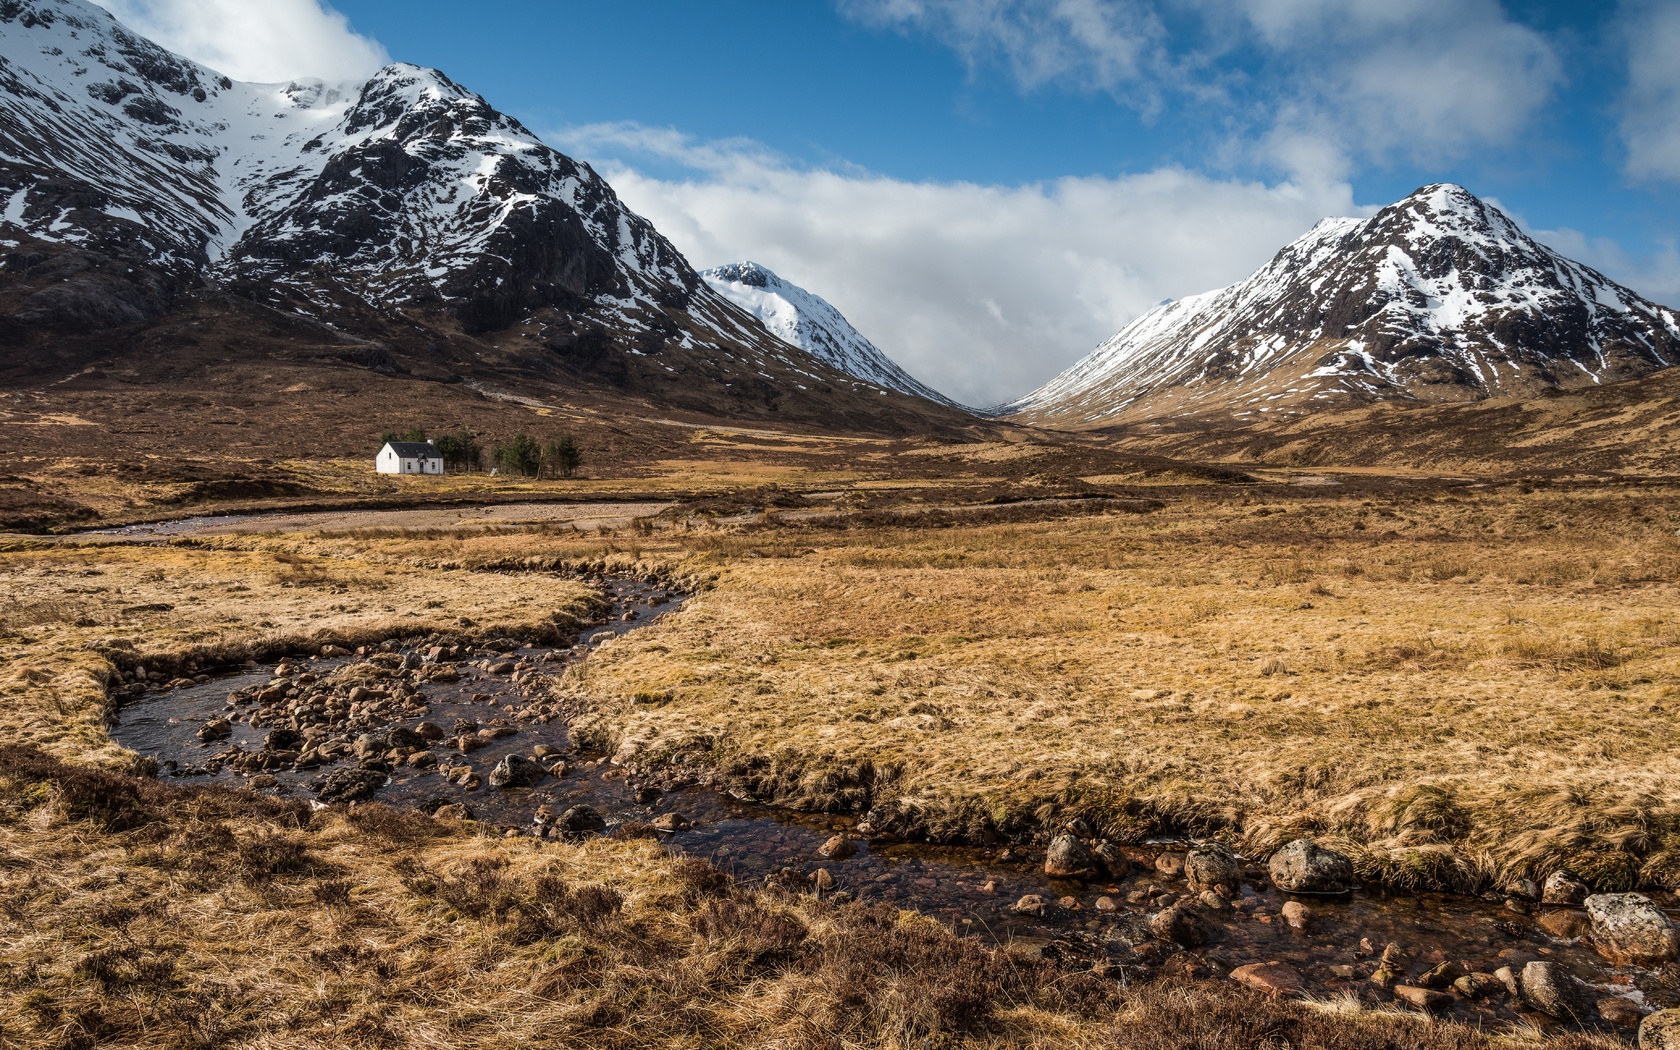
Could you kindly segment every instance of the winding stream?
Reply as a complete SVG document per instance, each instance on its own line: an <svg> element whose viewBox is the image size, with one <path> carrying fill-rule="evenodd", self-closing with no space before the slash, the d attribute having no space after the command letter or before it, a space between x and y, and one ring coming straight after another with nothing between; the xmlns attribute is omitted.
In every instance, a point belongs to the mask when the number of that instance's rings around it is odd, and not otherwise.
<svg viewBox="0 0 1680 1050"><path fill-rule="evenodd" d="M159 762L165 775L236 784L312 799L331 777L365 779L363 797L433 811L444 805L464 804L475 820L513 835L556 834L545 822L581 804L600 812L610 832L658 833L669 848L708 858L747 883L770 881L916 910L961 933L1132 980L1160 973L1213 976L1248 963L1282 961L1298 970L1310 995L1354 997L1369 1005L1393 1005L1393 994L1367 981L1387 943L1400 945L1411 980L1443 961L1481 972L1547 959L1561 963L1589 984L1591 997L1623 996L1645 1010L1680 1004L1680 967L1662 973L1610 966L1578 939L1555 938L1535 922L1548 909L1492 898L1356 893L1340 899L1303 899L1314 915L1306 932L1291 928L1280 915L1285 900L1255 868L1234 907L1211 914L1214 935L1207 946L1185 951L1150 937L1147 917L1189 892L1173 865L1186 844L1165 842L1129 849L1134 872L1123 880L1086 884L1046 879L1042 852L1018 847L945 848L856 834L856 819L781 811L699 786L663 792L598 756L579 752L545 692L545 680L586 657L605 640L651 624L679 610L685 598L658 584L611 578L603 584L612 612L568 649L538 647L513 638L454 652L390 643L362 656L290 657L277 666L234 672L170 691L149 691L121 707L110 733L120 743ZM372 712L375 736L395 729L445 734L408 750L428 757L370 755L373 774L348 750L365 730L336 708L298 707L375 665L384 677L363 680L363 705L386 703ZM1479 1000L1456 996L1442 1014L1501 1027L1522 1017L1544 1027L1556 1023L1502 994ZM551 765L531 787L496 788L485 782L495 763L512 753ZM836 834L850 835L858 853L846 859L825 859L818 850ZM1058 902L1041 916L1019 914L1011 906L1027 893ZM201 727L229 715L225 736L201 742ZM255 700L278 686L297 690L291 700ZM287 736L295 722L316 742L300 745ZM318 749L300 761L298 747ZM391 694L381 702L369 685Z"/></svg>

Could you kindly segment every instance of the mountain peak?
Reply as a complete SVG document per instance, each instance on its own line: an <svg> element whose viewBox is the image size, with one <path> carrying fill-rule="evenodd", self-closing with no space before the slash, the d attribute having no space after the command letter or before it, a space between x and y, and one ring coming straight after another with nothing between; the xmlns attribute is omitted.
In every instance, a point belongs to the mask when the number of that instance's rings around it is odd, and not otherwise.
<svg viewBox="0 0 1680 1050"><path fill-rule="evenodd" d="M716 292L759 319L772 334L785 343L804 350L844 372L875 385L958 408L963 407L912 377L852 326L841 313L826 300L790 282L757 263L742 261L700 271L701 278Z"/></svg>
<svg viewBox="0 0 1680 1050"><path fill-rule="evenodd" d="M1504 211L1453 183L1426 185L1367 219L1325 219L1242 283L1150 310L1084 360L1007 410L1063 425L1092 425L1172 415L1287 415L1326 407L1382 400L1427 402L1532 394L1635 377L1680 362L1680 323L1674 314L1532 240Z"/></svg>

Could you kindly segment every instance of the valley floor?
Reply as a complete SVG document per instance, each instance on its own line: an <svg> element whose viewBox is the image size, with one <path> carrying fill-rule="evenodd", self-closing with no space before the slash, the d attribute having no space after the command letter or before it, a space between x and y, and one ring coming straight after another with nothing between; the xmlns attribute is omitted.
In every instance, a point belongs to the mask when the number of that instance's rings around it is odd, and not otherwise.
<svg viewBox="0 0 1680 1050"><path fill-rule="evenodd" d="M994 445L893 454L865 477L778 467L780 488L742 487L764 476L716 470L710 495L620 485L630 510L462 515L445 520L287 519L262 532L213 524L167 536L0 540L9 604L0 614L1 755L0 1046L1169 1046L1482 1047L1506 1040L1410 1013L1264 999L1223 982L1124 984L981 948L911 914L732 884L708 865L627 840L556 844L366 806L330 809L137 777L103 724L109 686L140 665L169 676L393 636L566 635L600 608L589 590L556 570L655 572L696 590L683 612L609 644L554 682L554 698L575 714L574 739L647 776L713 782L784 806L855 814L868 834L1036 849L1074 817L1121 844L1165 834L1220 838L1255 856L1305 834L1349 853L1367 883L1476 892L1569 868L1600 890L1680 887L1680 780L1671 745L1680 715L1680 518L1670 486L1512 485L1486 481L1142 471L1080 460L1015 483L949 469L1023 454ZM1555 1045L1614 1045L1608 1032L1553 1035Z"/></svg>

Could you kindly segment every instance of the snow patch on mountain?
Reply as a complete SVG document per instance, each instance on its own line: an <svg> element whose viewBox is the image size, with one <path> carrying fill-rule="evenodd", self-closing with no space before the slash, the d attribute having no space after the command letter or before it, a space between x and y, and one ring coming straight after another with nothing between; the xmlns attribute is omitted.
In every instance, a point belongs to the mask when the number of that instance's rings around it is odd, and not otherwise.
<svg viewBox="0 0 1680 1050"><path fill-rule="evenodd" d="M748 261L706 269L699 274L713 290L760 320L775 337L792 346L799 347L844 372L872 384L958 408L963 407L912 377L851 325L831 303L758 264Z"/></svg>
<svg viewBox="0 0 1680 1050"><path fill-rule="evenodd" d="M1368 220L1326 218L1246 280L1228 288L1158 305L1046 385L1001 411L1064 424L1085 425L1163 415L1286 413L1375 400L1466 400L1617 381L1680 363L1680 324L1674 311L1648 301L1584 265L1571 261L1530 238L1501 210L1453 184L1427 186Z"/></svg>

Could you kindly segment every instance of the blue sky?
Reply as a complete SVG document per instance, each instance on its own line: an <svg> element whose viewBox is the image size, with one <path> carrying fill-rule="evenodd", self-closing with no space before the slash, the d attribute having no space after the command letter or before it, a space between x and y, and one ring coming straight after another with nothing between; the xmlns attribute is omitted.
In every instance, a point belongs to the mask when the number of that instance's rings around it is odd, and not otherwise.
<svg viewBox="0 0 1680 1050"><path fill-rule="evenodd" d="M863 331L917 374L970 403L1003 401L1050 377L1151 304L1238 280L1324 214L1363 214L1431 181L1455 181L1498 201L1543 239L1659 300L1680 303L1680 71L1680 3L1426 0L620 0L483 0L471 6L430 0L267 0L259 17L246 0L105 0L120 15L170 46L245 79L281 79L283 70L347 76L384 57L435 66L603 172L629 204L655 221L699 267L750 256L835 302Z"/></svg>

